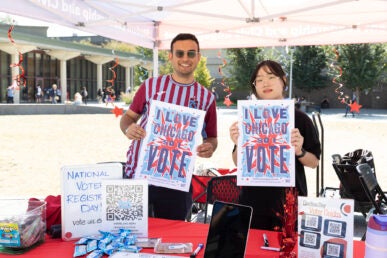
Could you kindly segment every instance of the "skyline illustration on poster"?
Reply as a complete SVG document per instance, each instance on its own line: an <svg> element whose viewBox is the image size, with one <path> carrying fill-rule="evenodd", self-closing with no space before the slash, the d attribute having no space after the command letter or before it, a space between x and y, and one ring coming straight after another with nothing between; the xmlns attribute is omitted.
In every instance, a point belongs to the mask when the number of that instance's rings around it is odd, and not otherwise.
<svg viewBox="0 0 387 258"><path fill-rule="evenodd" d="M255 186L267 186L290 187L295 186L295 166L294 147L291 146L291 131L294 127L294 100L240 100L238 103L238 124L240 135L238 139L238 158L237 162L238 172L238 185Z"/></svg>
<svg viewBox="0 0 387 258"><path fill-rule="evenodd" d="M147 179L149 184L189 192L190 183L192 178L196 156L196 148L200 141L205 112L201 110L186 107L167 103L155 100L152 100L149 113L149 121L145 129L147 133L141 145L138 165L135 174L135 179Z"/></svg>

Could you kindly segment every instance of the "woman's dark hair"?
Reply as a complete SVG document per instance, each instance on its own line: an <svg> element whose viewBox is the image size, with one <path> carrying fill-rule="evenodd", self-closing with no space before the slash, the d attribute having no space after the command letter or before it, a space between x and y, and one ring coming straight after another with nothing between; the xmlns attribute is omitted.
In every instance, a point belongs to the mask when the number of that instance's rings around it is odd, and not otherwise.
<svg viewBox="0 0 387 258"><path fill-rule="evenodd" d="M254 84L258 72L262 67L266 67L269 71L269 72L278 77L283 81L284 85L284 90L286 86L286 81L285 79L286 75L280 64L274 61L270 60L266 60L259 63L258 63L256 67L251 75L250 80L250 85L252 93L258 98L256 90Z"/></svg>
<svg viewBox="0 0 387 258"><path fill-rule="evenodd" d="M195 35L188 33L180 33L171 41L170 50L172 53L173 51L173 45L176 41L187 40L191 40L195 41L198 47L198 52L200 52L199 42Z"/></svg>

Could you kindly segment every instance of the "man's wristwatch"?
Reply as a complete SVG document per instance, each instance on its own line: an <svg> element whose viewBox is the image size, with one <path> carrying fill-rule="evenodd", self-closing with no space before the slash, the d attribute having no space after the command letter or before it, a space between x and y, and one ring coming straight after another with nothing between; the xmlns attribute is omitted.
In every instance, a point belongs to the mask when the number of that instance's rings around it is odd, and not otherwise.
<svg viewBox="0 0 387 258"><path fill-rule="evenodd" d="M296 158L301 158L305 156L306 154L306 150L303 148L301 148L301 154L300 155L296 155Z"/></svg>

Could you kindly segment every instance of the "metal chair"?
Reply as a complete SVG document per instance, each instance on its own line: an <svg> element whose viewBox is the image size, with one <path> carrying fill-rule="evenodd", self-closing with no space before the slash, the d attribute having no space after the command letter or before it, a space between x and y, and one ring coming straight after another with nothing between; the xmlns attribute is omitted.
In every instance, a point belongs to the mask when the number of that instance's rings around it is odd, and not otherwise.
<svg viewBox="0 0 387 258"><path fill-rule="evenodd" d="M237 185L237 178L236 174L231 176L214 177L208 182L207 189L207 197L205 207L205 212L204 223L207 223L208 207L209 204L213 204L216 200L221 201L233 203L239 203L239 195L241 191L242 187Z"/></svg>
<svg viewBox="0 0 387 258"><path fill-rule="evenodd" d="M197 220L200 214L203 214L205 208L204 208L206 201L207 197L206 196L208 183L213 177L209 176L205 176L193 175L192 178L191 182L192 188L192 207L186 218L187 221ZM192 215L196 213L196 218Z"/></svg>
<svg viewBox="0 0 387 258"><path fill-rule="evenodd" d="M380 214L387 214L387 198L385 194L379 185L376 178L370 165L366 163L360 164L355 168L359 174L360 181L365 193L369 200L373 205L374 209L373 213Z"/></svg>

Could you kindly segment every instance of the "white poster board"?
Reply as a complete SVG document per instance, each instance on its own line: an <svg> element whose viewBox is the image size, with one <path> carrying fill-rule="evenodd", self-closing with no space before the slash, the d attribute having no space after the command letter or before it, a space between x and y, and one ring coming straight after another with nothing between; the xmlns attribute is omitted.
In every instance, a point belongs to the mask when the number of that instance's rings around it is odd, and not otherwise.
<svg viewBox="0 0 387 258"><path fill-rule="evenodd" d="M97 234L102 225L102 181L108 179L122 179L122 164L118 163L104 163L100 164L81 165L67 166L61 167L61 191L62 189L61 199L62 239L67 241L77 239L85 236Z"/></svg>
<svg viewBox="0 0 387 258"><path fill-rule="evenodd" d="M295 163L294 148L291 144L291 131L294 127L294 100L238 100L238 127L240 135L238 139L238 145L237 152L238 156L237 165L238 169L237 174L237 184L249 186L267 186L290 187L295 186Z"/></svg>
<svg viewBox="0 0 387 258"><path fill-rule="evenodd" d="M147 237L148 235L148 185L146 180L128 179L123 180L103 180L102 185L102 205L103 217L102 230L112 232L116 232L122 229L130 229L131 233L138 235L136 236Z"/></svg>
<svg viewBox="0 0 387 258"><path fill-rule="evenodd" d="M298 197L298 232L299 236L298 245L298 258L305 258L338 257L338 258L353 257L353 251L354 201L350 199L318 198L308 197Z"/></svg>
<svg viewBox="0 0 387 258"><path fill-rule="evenodd" d="M135 179L147 179L149 184L187 192L189 191L196 158L196 148L202 138L201 132L202 132L205 111L153 100L150 107L148 122L145 129L147 133L142 142L138 164L135 173Z"/></svg>

